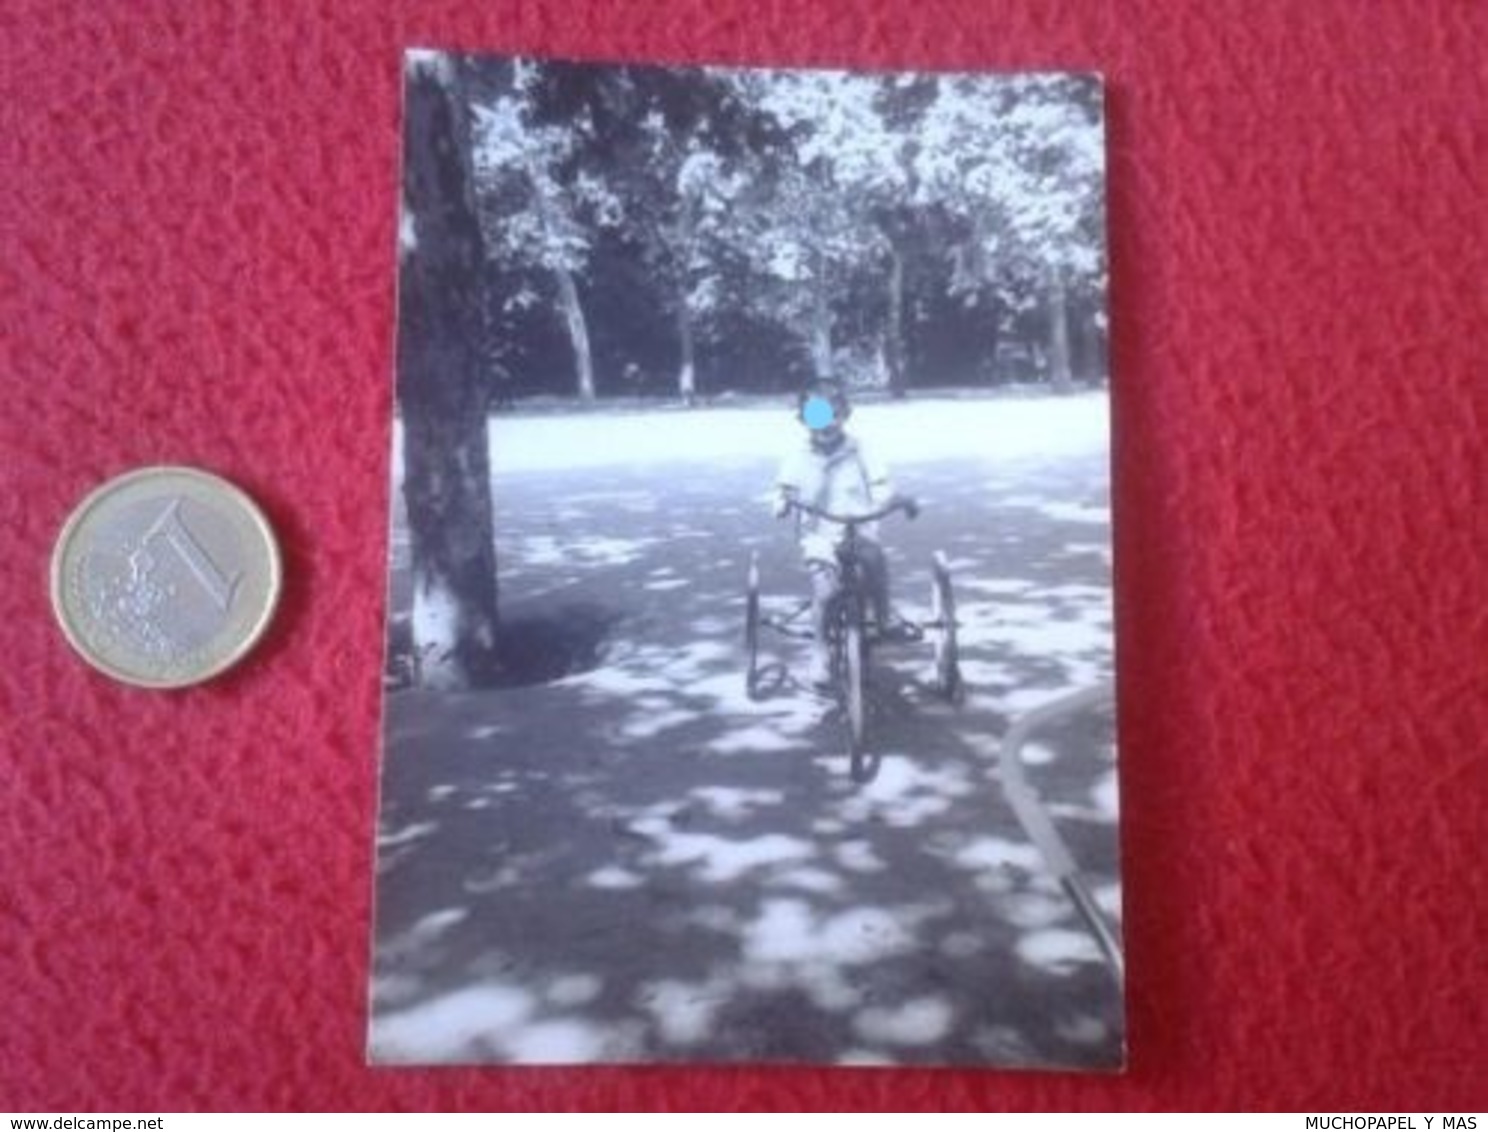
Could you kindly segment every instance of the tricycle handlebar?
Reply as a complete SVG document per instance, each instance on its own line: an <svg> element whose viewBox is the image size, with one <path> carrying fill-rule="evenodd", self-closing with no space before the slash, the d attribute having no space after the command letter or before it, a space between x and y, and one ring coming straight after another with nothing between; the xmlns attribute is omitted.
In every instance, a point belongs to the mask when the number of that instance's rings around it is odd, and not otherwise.
<svg viewBox="0 0 1488 1132"><path fill-rule="evenodd" d="M902 511L912 520L918 513L918 505L913 499L906 497L895 497L882 507L869 512L853 515L844 515L833 513L793 499L787 501L787 510L795 510L807 515L847 526L856 526L879 520L897 511Z"/></svg>

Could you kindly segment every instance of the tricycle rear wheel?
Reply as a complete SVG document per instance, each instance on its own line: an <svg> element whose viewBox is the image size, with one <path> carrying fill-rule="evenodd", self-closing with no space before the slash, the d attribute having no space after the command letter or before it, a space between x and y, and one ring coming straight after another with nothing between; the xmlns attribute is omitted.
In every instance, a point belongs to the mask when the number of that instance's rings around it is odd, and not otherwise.
<svg viewBox="0 0 1488 1132"><path fill-rule="evenodd" d="M951 703L960 703L964 697L964 685L960 669L955 602L948 563L943 552L937 552L934 557L930 625L934 657L934 682L936 691Z"/></svg>

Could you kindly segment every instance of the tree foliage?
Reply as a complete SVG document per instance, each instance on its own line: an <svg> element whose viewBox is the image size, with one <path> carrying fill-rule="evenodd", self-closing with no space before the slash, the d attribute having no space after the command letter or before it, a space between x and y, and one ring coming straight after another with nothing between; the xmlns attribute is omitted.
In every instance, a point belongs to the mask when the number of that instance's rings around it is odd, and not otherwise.
<svg viewBox="0 0 1488 1132"><path fill-rule="evenodd" d="M486 60L473 63L474 190L495 285L487 313L501 344L487 355L514 395L573 393L592 397L637 392L692 394L782 388L813 372L891 388L1040 379L1056 384L1104 375L1103 145L1099 83L1091 77L1059 75L983 76L776 72Z"/></svg>

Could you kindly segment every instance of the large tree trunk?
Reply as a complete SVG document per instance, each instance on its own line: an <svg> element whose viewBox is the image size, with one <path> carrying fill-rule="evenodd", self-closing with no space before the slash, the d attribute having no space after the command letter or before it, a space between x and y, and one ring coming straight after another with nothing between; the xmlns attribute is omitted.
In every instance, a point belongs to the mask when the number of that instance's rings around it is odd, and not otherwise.
<svg viewBox="0 0 1488 1132"><path fill-rule="evenodd" d="M1073 386L1069 325L1069 307L1066 282L1061 272L1056 271L1052 276L1048 311L1049 321L1049 346L1050 382L1053 389L1058 392L1068 392Z"/></svg>
<svg viewBox="0 0 1488 1132"><path fill-rule="evenodd" d="M573 274L567 268L559 267L557 273L561 309L575 356L579 397L585 401L593 401L596 396L591 347L586 320Z"/></svg>
<svg viewBox="0 0 1488 1132"><path fill-rule="evenodd" d="M404 236L399 276L398 397L403 422L404 492L410 532L414 598L412 629L417 673L422 683L435 688L466 688L490 671L497 639L498 619L485 389L481 363L481 237L471 199L467 122L451 61L431 54L411 61L406 78L404 158Z"/></svg>

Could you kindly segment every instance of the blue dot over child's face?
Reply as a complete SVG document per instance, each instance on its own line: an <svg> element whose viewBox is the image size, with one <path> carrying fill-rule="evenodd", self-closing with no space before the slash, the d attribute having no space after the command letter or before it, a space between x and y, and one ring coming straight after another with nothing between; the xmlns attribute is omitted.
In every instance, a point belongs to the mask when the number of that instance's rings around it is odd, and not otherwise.
<svg viewBox="0 0 1488 1132"><path fill-rule="evenodd" d="M814 430L819 430L827 427L833 423L835 416L833 405L829 399L819 396L812 396L805 402L802 412L802 418L807 427Z"/></svg>

